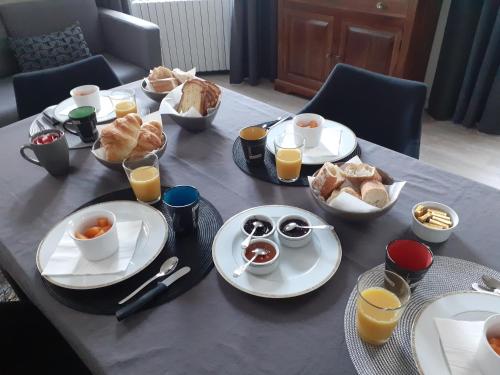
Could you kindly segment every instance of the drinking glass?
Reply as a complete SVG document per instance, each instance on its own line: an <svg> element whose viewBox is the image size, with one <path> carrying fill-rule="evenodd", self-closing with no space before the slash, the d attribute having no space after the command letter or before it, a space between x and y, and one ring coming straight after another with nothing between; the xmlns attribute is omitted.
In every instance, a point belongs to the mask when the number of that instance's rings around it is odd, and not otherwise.
<svg viewBox="0 0 500 375"><path fill-rule="evenodd" d="M275 148L275 154L277 174L278 179L283 182L288 183L294 182L299 178L300 174L303 153L305 144L305 140L302 135L291 132L285 132L276 138L274 142Z"/></svg>
<svg viewBox="0 0 500 375"><path fill-rule="evenodd" d="M118 89L111 92L109 96L113 104L117 118L123 117L130 113L138 113L136 101L135 94L134 90L128 89Z"/></svg>
<svg viewBox="0 0 500 375"><path fill-rule="evenodd" d="M358 278L357 285L358 298L357 300L356 323L358 333L361 339L366 342L373 345L382 345L388 341L393 331L397 325L410 297L410 288L406 281L399 275L391 271L381 270L371 270L364 273Z"/></svg>
<svg viewBox="0 0 500 375"><path fill-rule="evenodd" d="M131 159L131 158L124 160L122 164L128 178L133 191L138 201L143 203L152 204L157 203L161 198L161 189L159 167L159 161L157 155L153 153L149 153L140 159Z"/></svg>

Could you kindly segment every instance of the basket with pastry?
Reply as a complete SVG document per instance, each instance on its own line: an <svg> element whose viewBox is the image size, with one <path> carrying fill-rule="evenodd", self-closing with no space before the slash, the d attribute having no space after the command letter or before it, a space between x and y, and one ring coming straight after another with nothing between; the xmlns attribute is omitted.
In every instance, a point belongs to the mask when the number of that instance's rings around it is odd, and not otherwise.
<svg viewBox="0 0 500 375"><path fill-rule="evenodd" d="M165 151L167 143L167 138L161 123L157 121L153 121L143 122L139 115L133 113L117 119L111 123L103 127L100 132L100 136L93 145L92 152L99 162L109 168L116 170L122 170L122 161L128 158L135 158L139 159L148 153L155 152L159 158L163 155Z"/></svg>
<svg viewBox="0 0 500 375"><path fill-rule="evenodd" d="M378 217L389 211L395 204L406 181L395 181L386 173L380 169L362 162L357 156L345 163L335 164L327 162L309 178L310 191L318 205L327 212L345 219L354 220L366 220Z"/></svg>
<svg viewBox="0 0 500 375"><path fill-rule="evenodd" d="M221 89L215 84L209 81L200 79L190 79L170 92L163 100L160 105L160 113L164 122L168 122L169 118L187 130L195 132L207 129L213 121L216 115L221 102Z"/></svg>
<svg viewBox="0 0 500 375"><path fill-rule="evenodd" d="M150 74L144 78L141 84L141 88L146 95L154 101L161 102L166 95L171 91L188 80L196 77L196 69L194 68L186 72L185 72L180 69L176 68L172 70L167 67L159 66L150 70Z"/></svg>

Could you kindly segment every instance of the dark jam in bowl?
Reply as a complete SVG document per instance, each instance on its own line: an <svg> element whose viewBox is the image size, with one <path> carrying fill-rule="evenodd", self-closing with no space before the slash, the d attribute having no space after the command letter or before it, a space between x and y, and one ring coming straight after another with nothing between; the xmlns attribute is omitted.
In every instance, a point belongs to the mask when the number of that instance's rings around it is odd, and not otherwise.
<svg viewBox="0 0 500 375"><path fill-rule="evenodd" d="M260 237L265 235L269 233L273 230L273 225L269 222L262 219L252 218L248 220L247 220L243 227L245 232L249 235L251 233L254 227L254 222L259 221L263 226L256 229L255 233L254 234L255 237Z"/></svg>
<svg viewBox="0 0 500 375"><path fill-rule="evenodd" d="M308 226L308 223L302 220L298 219L291 218L282 222L280 226L280 231L284 234L290 237L301 237L307 234L310 230L311 229L306 229L297 227L292 230L288 231L285 231L285 227L289 224L293 222L300 226Z"/></svg>
<svg viewBox="0 0 500 375"><path fill-rule="evenodd" d="M277 252L275 248L272 244L265 242L256 242L249 245L245 251L245 257L250 261L254 255L253 250L258 249L262 249L267 251L267 255L260 255L255 259L253 263L265 263L271 260L276 256Z"/></svg>

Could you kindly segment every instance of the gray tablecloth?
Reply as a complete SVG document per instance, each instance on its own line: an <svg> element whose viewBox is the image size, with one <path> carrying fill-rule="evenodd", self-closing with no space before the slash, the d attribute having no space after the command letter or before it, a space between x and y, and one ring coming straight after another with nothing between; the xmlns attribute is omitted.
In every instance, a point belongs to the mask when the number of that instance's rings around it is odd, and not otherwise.
<svg viewBox="0 0 500 375"><path fill-rule="evenodd" d="M363 159L384 169L396 178L409 181L391 213L371 222L354 224L326 216L314 203L306 188L277 186L256 180L242 173L232 161L231 147L240 127L278 117L283 111L224 89L222 104L212 129L198 134L182 131L176 124L164 124L169 140L166 154L161 160L162 184L192 184L219 209L224 219L249 207L266 204L289 204L313 211L335 225L343 246L343 257L339 270L329 282L317 291L305 296L288 300L266 300L244 294L230 286L214 270L198 285L172 302L139 314L119 324L114 317L89 315L74 311L58 303L47 292L35 267L35 254L38 242L53 225L80 205L102 194L129 186L125 175L103 168L86 149L71 152L72 173L64 178L53 178L42 169L26 162L19 156L18 147L27 141L28 120L0 129L0 213L0 263L19 284L29 297L55 325L93 372L97 374L305 374L355 374L345 343L343 323L345 305L358 275L365 270L383 262L385 246L391 239L413 237L409 228L411 206L420 200L436 200L454 207L460 216L460 225L447 243L432 247L436 254L462 258L500 269L499 191L440 170L421 162L361 140Z"/></svg>

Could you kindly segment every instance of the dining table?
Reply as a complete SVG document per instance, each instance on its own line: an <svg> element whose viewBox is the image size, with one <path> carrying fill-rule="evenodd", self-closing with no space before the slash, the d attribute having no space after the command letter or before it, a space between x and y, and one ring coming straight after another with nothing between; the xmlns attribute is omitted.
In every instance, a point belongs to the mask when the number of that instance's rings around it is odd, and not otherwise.
<svg viewBox="0 0 500 375"><path fill-rule="evenodd" d="M77 208L101 195L130 187L125 173L108 169L99 163L87 148L70 151L71 173L62 177L53 177L42 168L26 162L19 154L19 148L29 141L28 132L33 116L0 129L0 266L15 282L29 299L50 321L94 374L136 375L223 374L356 374L345 342L344 315L346 304L360 274L384 262L386 245L392 240L400 238L415 238L410 228L413 206L420 201L437 201L454 208L461 221L447 242L431 246L434 254L465 259L500 270L499 244L500 240L500 191L476 181L449 173L423 162L361 139L359 143L363 161L381 168L395 179L407 181L395 206L384 216L369 221L351 222L327 214L316 204L307 187L276 185L245 175L232 160L233 143L242 127L278 118L285 111L223 88L220 108L211 127L200 133L188 132L169 120L163 123L168 139L166 154L160 159L161 183L166 186L182 184L195 186L217 209L225 221L242 210L261 205L291 205L313 212L334 226L342 247L342 260L335 275L317 290L302 296L284 299L269 299L252 296L232 287L214 269L196 286L172 301L141 312L121 322L113 316L82 313L60 303L49 294L36 265L35 258L38 245L52 227ZM156 111L149 118L161 118ZM133 84L140 92L139 81Z"/></svg>

